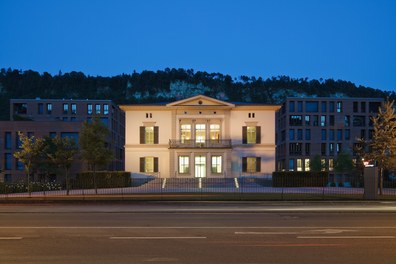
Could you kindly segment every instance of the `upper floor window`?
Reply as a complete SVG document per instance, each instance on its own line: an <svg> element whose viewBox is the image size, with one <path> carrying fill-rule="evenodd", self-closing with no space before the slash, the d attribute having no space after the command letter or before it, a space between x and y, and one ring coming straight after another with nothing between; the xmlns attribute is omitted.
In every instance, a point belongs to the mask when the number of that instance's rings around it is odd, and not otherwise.
<svg viewBox="0 0 396 264"><path fill-rule="evenodd" d="M101 112L101 105L100 104L96 104L95 107L95 112L96 114L100 114Z"/></svg>
<svg viewBox="0 0 396 264"><path fill-rule="evenodd" d="M43 114L44 112L44 107L43 103L39 103L38 105L38 109L37 110L38 114Z"/></svg>
<svg viewBox="0 0 396 264"><path fill-rule="evenodd" d="M300 115L291 115L289 119L289 125L292 126L301 126L302 124L302 116Z"/></svg>
<svg viewBox="0 0 396 264"><path fill-rule="evenodd" d="M322 127L326 126L326 116L324 115L322 115L320 120L320 124Z"/></svg>
<svg viewBox="0 0 396 264"><path fill-rule="evenodd" d="M358 112L358 102L354 101L356 102L353 102L353 112L356 113Z"/></svg>
<svg viewBox="0 0 396 264"><path fill-rule="evenodd" d="M91 103L87 104L87 113L88 115L92 115L93 111L93 107Z"/></svg>
<svg viewBox="0 0 396 264"><path fill-rule="evenodd" d="M242 135L243 139L242 140L243 144L260 144L261 142L261 127L255 126L246 126L242 127Z"/></svg>
<svg viewBox="0 0 396 264"><path fill-rule="evenodd" d="M310 126L310 115L306 115L305 118L305 124L306 126Z"/></svg>
<svg viewBox="0 0 396 264"><path fill-rule="evenodd" d="M52 112L53 108L52 103L47 103L47 114L50 114L48 115L52 114Z"/></svg>
<svg viewBox="0 0 396 264"><path fill-rule="evenodd" d="M334 120L334 115L329 115L329 124L330 126L334 126L335 118Z"/></svg>
<svg viewBox="0 0 396 264"><path fill-rule="evenodd" d="M68 114L69 105L66 103L64 103L63 106L63 114Z"/></svg>
<svg viewBox="0 0 396 264"><path fill-rule="evenodd" d="M159 127L157 126L141 126L140 129L140 144L158 144L159 136Z"/></svg>
<svg viewBox="0 0 396 264"><path fill-rule="evenodd" d="M381 106L381 102L369 102L369 112L372 113L378 113L379 109Z"/></svg>
<svg viewBox="0 0 396 264"><path fill-rule="evenodd" d="M330 101L332 102L329 102L329 112L334 112L334 102Z"/></svg>
<svg viewBox="0 0 396 264"><path fill-rule="evenodd" d="M181 130L181 142L184 143L187 139L187 141L191 139L191 124L182 124L180 128Z"/></svg>
<svg viewBox="0 0 396 264"><path fill-rule="evenodd" d="M294 112L295 110L295 102L293 101L289 101L289 112Z"/></svg>
<svg viewBox="0 0 396 264"><path fill-rule="evenodd" d="M341 113L342 111L342 102L340 101L338 101L336 105L337 109L336 107L338 113Z"/></svg>
<svg viewBox="0 0 396 264"><path fill-rule="evenodd" d="M210 124L210 139L213 140L219 140L220 138L220 125L218 124Z"/></svg>
<svg viewBox="0 0 396 264"><path fill-rule="evenodd" d="M298 101L297 104L297 110L298 112L302 112L303 110L303 102L302 101Z"/></svg>
<svg viewBox="0 0 396 264"><path fill-rule="evenodd" d="M206 139L206 125L204 124L196 124L195 127L195 139L196 143L204 143Z"/></svg>
<svg viewBox="0 0 396 264"><path fill-rule="evenodd" d="M5 132L5 140L4 145L5 149L11 149L12 145L12 137L11 132Z"/></svg>
<svg viewBox="0 0 396 264"><path fill-rule="evenodd" d="M367 125L365 123L365 116L353 116L353 126L356 127L363 126Z"/></svg>
<svg viewBox="0 0 396 264"><path fill-rule="evenodd" d="M255 113L248 113L248 118L255 118Z"/></svg>
<svg viewBox="0 0 396 264"><path fill-rule="evenodd" d="M71 112L72 114L76 114L77 112L77 107L75 103L72 103L71 106Z"/></svg>
<svg viewBox="0 0 396 264"><path fill-rule="evenodd" d="M322 101L321 104L321 111L322 113L326 113L327 111L327 102L326 101Z"/></svg>
<svg viewBox="0 0 396 264"><path fill-rule="evenodd" d="M109 105L108 104L104 104L103 107L103 113L104 115L108 115L109 113Z"/></svg>
<svg viewBox="0 0 396 264"><path fill-rule="evenodd" d="M366 112L366 102L361 102L361 112L364 113Z"/></svg>
<svg viewBox="0 0 396 264"><path fill-rule="evenodd" d="M15 103L14 106L14 114L27 114L27 104L25 103Z"/></svg>
<svg viewBox="0 0 396 264"><path fill-rule="evenodd" d="M318 102L316 101L308 101L307 100L306 105L305 111L308 112L318 112Z"/></svg>

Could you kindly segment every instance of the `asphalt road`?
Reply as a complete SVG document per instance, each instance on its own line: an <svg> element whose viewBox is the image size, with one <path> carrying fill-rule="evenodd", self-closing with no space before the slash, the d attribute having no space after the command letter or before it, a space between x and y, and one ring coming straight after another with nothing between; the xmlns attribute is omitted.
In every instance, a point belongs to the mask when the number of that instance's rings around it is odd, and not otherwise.
<svg viewBox="0 0 396 264"><path fill-rule="evenodd" d="M132 205L128 204L18 205L0 205L0 263L171 263L372 263L395 263L396 255L396 211L392 211L393 204L372 203L366 204L234 204L211 204L180 203L174 204L146 203ZM357 207L366 208L366 210L356 211Z"/></svg>

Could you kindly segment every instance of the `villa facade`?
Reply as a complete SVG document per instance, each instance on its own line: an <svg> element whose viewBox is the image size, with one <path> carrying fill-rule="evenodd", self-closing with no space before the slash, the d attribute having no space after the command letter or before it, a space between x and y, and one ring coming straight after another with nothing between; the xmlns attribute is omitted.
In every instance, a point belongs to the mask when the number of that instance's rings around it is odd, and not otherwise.
<svg viewBox="0 0 396 264"><path fill-rule="evenodd" d="M229 178L233 177L271 174L275 169L275 112L281 107L274 105L252 104L247 105L235 104L215 99L201 95L166 104L134 105L126 105L120 106L125 112L125 170L133 173L153 175L157 177L168 178Z"/></svg>

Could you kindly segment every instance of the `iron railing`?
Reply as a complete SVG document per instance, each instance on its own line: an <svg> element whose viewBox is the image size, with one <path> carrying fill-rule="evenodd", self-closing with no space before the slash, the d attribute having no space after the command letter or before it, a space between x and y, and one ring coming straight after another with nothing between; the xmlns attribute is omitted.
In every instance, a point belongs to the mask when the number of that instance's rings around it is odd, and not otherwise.
<svg viewBox="0 0 396 264"><path fill-rule="evenodd" d="M231 139L205 140L201 141L193 140L180 140L170 139L169 142L169 148L173 149L176 148L232 148Z"/></svg>

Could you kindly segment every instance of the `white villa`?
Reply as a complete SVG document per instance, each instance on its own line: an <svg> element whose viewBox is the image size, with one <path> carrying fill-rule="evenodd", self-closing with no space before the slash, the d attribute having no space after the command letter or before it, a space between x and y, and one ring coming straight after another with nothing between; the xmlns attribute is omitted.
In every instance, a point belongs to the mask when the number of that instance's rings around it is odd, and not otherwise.
<svg viewBox="0 0 396 264"><path fill-rule="evenodd" d="M125 140L125 171L148 174L163 178L233 178L241 176L271 174L275 169L275 112L281 107L276 105L248 104L234 104L205 96L200 95L167 104L133 105L124 105L120 108L125 111L125 127L126 131Z"/></svg>

